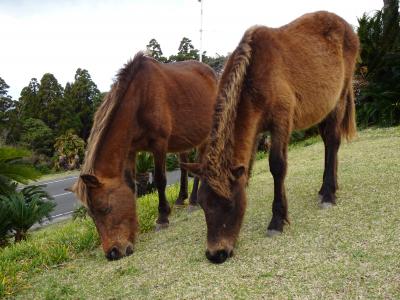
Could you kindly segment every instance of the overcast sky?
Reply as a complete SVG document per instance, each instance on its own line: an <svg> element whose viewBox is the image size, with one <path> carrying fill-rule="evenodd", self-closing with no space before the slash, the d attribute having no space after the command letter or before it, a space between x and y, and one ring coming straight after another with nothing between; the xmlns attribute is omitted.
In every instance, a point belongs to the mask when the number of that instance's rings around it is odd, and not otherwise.
<svg viewBox="0 0 400 300"><path fill-rule="evenodd" d="M196 0L64 0L53 1L47 0L36 1L22 0L0 0L0 75L10 86L9 94L18 100L21 89L28 84L31 78L35 77L39 80L45 72L53 73L63 87L67 81L72 81L77 68L86 68L101 91L107 91L117 70L131 57L140 50L144 50L151 38L157 38L166 57L176 53L181 39L185 36L191 39L195 47L199 49L200 3ZM288 0L284 1L258 0L203 0L204 13L203 22L203 49L210 55L220 54L224 55L234 49L246 29L255 24L277 27L285 24L305 13L320 10L326 10L337 13L353 25L357 25L357 18L365 12L371 12L382 7L383 0Z"/></svg>

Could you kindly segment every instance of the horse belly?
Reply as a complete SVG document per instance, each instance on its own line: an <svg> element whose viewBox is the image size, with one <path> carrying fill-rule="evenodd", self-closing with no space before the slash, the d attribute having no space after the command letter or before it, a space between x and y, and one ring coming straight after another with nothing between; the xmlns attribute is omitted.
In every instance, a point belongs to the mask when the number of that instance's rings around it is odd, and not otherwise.
<svg viewBox="0 0 400 300"><path fill-rule="evenodd" d="M312 94L304 95L296 92L296 103L294 111L293 130L299 130L306 129L314 125L319 123L325 119L328 114L334 110L337 104L341 94L342 84L338 83L333 85L329 88L320 88L316 87Z"/></svg>
<svg viewBox="0 0 400 300"><path fill-rule="evenodd" d="M183 109L184 104L174 112L174 118L172 122L172 130L168 142L168 150L172 152L180 152L189 150L202 144L209 134L211 129L213 106L205 102L201 108L197 103L196 107L187 107Z"/></svg>

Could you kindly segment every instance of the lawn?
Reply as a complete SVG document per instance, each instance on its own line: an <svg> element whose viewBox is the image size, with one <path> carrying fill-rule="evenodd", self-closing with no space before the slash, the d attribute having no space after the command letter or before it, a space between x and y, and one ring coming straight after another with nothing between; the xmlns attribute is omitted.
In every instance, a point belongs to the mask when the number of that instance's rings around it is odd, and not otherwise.
<svg viewBox="0 0 400 300"><path fill-rule="evenodd" d="M283 235L272 238L266 237L266 227L271 217L271 203L273 195L272 179L265 159L256 162L248 190L248 208L234 257L221 265L210 264L204 256L206 228L202 210L189 214L185 211L173 210L169 229L159 232L148 232L140 235L133 256L114 262L107 262L100 247L83 252L60 264L38 269L11 297L19 299L271 299L362 299L367 298L400 299L400 127L383 129L369 129L361 132L358 139L348 144L344 143L340 150L338 206L327 210L319 210L317 203L317 192L321 184L323 160L323 146L321 142L300 144L289 150L289 168L286 185L289 202L289 216L292 224L286 227Z"/></svg>

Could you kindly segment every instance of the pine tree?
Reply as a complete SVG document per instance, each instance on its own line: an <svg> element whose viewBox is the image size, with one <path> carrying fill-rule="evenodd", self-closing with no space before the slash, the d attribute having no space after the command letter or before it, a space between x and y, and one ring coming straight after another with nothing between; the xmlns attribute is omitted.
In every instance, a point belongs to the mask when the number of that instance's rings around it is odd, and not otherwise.
<svg viewBox="0 0 400 300"><path fill-rule="evenodd" d="M20 117L23 119L32 118L37 118L41 111L40 103L38 97L38 93L40 86L36 78L32 78L28 85L22 89L19 100L18 104L18 108L20 113Z"/></svg>
<svg viewBox="0 0 400 300"><path fill-rule="evenodd" d="M188 38L184 37L181 41L179 46L177 55L174 55L170 56L169 61L174 62L178 61L193 60L198 60L199 58L199 50L195 49L193 45L191 40Z"/></svg>
<svg viewBox="0 0 400 300"><path fill-rule="evenodd" d="M43 75L41 80L37 95L39 103L41 107L41 111L35 118L42 120L47 126L53 130L58 130L58 122L62 117L64 113L63 104L63 88L58 82L52 73L47 73Z"/></svg>
<svg viewBox="0 0 400 300"><path fill-rule="evenodd" d="M9 128L11 124L10 123L12 120L12 112L15 108L16 104L16 102L12 100L12 97L8 95L8 91L9 87L5 81L0 77L0 128L1 140L4 141L7 139L7 135L9 134L10 130Z"/></svg>
<svg viewBox="0 0 400 300"><path fill-rule="evenodd" d="M158 43L156 39L154 39L154 38L150 40L148 45L146 45L147 53L152 57L158 61L165 63L168 59L167 58L163 56L163 52L162 52L160 44Z"/></svg>
<svg viewBox="0 0 400 300"><path fill-rule="evenodd" d="M73 129L85 140L88 138L92 125L95 109L101 101L101 94L96 85L92 80L88 71L84 69L77 69L73 83L68 83L65 89L64 96L66 102L71 106L73 113L76 117L74 124L75 127L70 127Z"/></svg>

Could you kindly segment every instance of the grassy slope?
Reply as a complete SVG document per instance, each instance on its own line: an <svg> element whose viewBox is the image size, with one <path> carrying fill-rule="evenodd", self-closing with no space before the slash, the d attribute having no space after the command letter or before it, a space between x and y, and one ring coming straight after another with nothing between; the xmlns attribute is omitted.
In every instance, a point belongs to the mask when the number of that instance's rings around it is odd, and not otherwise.
<svg viewBox="0 0 400 300"><path fill-rule="evenodd" d="M138 242L133 256L116 262L106 262L100 249L58 267L39 273L32 277L29 288L17 295L20 299L37 298L58 299L62 298L163 299L193 298L220 299L235 298L239 299L272 298L349 298L400 298L400 210L399 195L400 173L400 127L363 131L358 140L342 147L340 153L338 206L329 210L319 211L316 201L316 195L321 183L323 159L323 148L322 143L292 149L289 154L289 171L286 184L289 200L289 211L292 225L287 227L283 235L272 239L265 237L266 226L271 216L272 182L265 159L256 163L248 192L249 203L239 242L234 257L221 266L208 263L204 255L205 243L205 222L201 210L189 215L184 212L174 212L169 229L163 232L142 234Z"/></svg>

